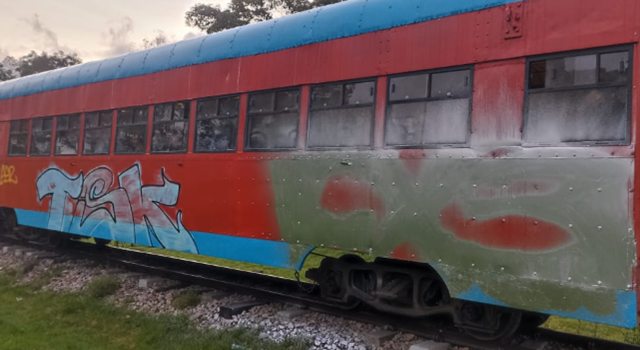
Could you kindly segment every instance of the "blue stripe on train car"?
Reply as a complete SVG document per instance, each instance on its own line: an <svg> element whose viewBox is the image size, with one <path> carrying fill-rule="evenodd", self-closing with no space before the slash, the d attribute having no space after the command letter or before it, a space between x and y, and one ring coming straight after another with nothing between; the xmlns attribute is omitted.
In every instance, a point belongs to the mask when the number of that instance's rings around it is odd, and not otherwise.
<svg viewBox="0 0 640 350"><path fill-rule="evenodd" d="M292 246L287 243L216 234L201 232L191 232L200 255L267 266L286 269L294 269L298 267L303 256L292 256ZM20 225L44 229L48 229L49 216L47 212L16 209L17 220ZM111 239L111 233L107 225L86 225L93 228L89 231L71 227L75 226L67 223L65 231L67 233L96 238ZM79 218L65 217L65 222L81 221ZM147 227L144 227L136 232L145 232ZM135 242L121 242L125 243L137 243Z"/></svg>
<svg viewBox="0 0 640 350"><path fill-rule="evenodd" d="M485 9L521 1L517 0L352 0L272 20L253 24L161 47L96 62L92 62L10 81L0 84L0 100L88 84L149 74L177 68L223 60L267 53L342 38L353 36Z"/></svg>
<svg viewBox="0 0 640 350"><path fill-rule="evenodd" d="M610 314L597 314L590 311L583 307L581 307L573 311L549 310L543 311L544 314L552 315L591 322L613 325L628 328L635 328L637 325L637 296L635 292L631 291L616 291L616 310ZM479 285L473 283L472 287L464 292L453 297L464 300L499 306L508 307L508 305L484 292Z"/></svg>

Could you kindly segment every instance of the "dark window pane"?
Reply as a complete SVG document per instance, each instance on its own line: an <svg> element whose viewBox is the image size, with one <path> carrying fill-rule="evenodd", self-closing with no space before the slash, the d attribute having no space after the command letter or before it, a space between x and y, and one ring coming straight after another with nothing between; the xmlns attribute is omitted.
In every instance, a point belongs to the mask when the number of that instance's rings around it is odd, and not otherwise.
<svg viewBox="0 0 640 350"><path fill-rule="evenodd" d="M254 116L249 119L249 134L248 147L251 149L286 149L295 148L297 143L298 113L289 113L285 114Z"/></svg>
<svg viewBox="0 0 640 350"><path fill-rule="evenodd" d="M333 85L326 85L313 87L311 92L312 102L312 108L317 109L327 108L338 107L342 106L343 100L343 84L335 84Z"/></svg>
<svg viewBox="0 0 640 350"><path fill-rule="evenodd" d="M9 155L16 156L23 156L27 154L27 134L19 134L17 135L11 135L9 139Z"/></svg>
<svg viewBox="0 0 640 350"><path fill-rule="evenodd" d="M232 97L223 98L219 99L219 116L237 116L239 113L239 97L236 96Z"/></svg>
<svg viewBox="0 0 640 350"><path fill-rule="evenodd" d="M43 118L42 121L42 130L45 131L51 131L53 122L52 123L52 118Z"/></svg>
<svg viewBox="0 0 640 350"><path fill-rule="evenodd" d="M440 99L443 98L464 98L469 96L470 92L470 70L465 70L463 71L459 71L431 74L431 97Z"/></svg>
<svg viewBox="0 0 640 350"><path fill-rule="evenodd" d="M118 113L117 124L120 125L129 125L133 124L133 120L134 110L130 109L126 109L124 110L120 110Z"/></svg>
<svg viewBox="0 0 640 350"><path fill-rule="evenodd" d="M222 152L235 150L236 146L237 118L218 118L206 120L198 121L196 133L196 152Z"/></svg>
<svg viewBox="0 0 640 350"><path fill-rule="evenodd" d="M259 94L255 94L250 96L249 103L249 113L257 113L270 112L274 111L275 105L275 93L261 93Z"/></svg>
<svg viewBox="0 0 640 350"><path fill-rule="evenodd" d="M390 88L389 95L391 101L400 101L402 100L428 98L429 74L419 74L408 76L390 78Z"/></svg>
<svg viewBox="0 0 640 350"><path fill-rule="evenodd" d="M154 108L154 122L167 121L173 120L172 119L173 105L171 104L165 104L163 105L156 105Z"/></svg>
<svg viewBox="0 0 640 350"><path fill-rule="evenodd" d="M104 127L111 126L113 121L113 113L110 111L100 112L99 122L99 126Z"/></svg>
<svg viewBox="0 0 640 350"><path fill-rule="evenodd" d="M66 116L62 116L57 118L56 125L57 130L67 130L68 128L68 117Z"/></svg>
<svg viewBox="0 0 640 350"><path fill-rule="evenodd" d="M104 154L108 154L110 149L111 133L111 128L93 128L91 129L86 129L85 132L84 149L83 153L89 155L96 154L100 155Z"/></svg>
<svg viewBox="0 0 640 350"><path fill-rule="evenodd" d="M29 152L33 155L49 155L51 148L51 133L46 131L41 131L35 132L32 135L31 151Z"/></svg>
<svg viewBox="0 0 640 350"><path fill-rule="evenodd" d="M529 89L535 89L544 88L546 79L546 61L542 60L540 61L534 61L530 63L529 70L530 70L529 75Z"/></svg>
<svg viewBox="0 0 640 350"><path fill-rule="evenodd" d="M130 125L128 126L122 126L117 128L116 143L116 153L121 154L140 154L145 153L146 149L147 131L146 125Z"/></svg>
<svg viewBox="0 0 640 350"><path fill-rule="evenodd" d="M334 110L318 111L312 112L310 117L309 144L310 147L346 147L371 146L374 107L363 107L361 108L354 108Z"/></svg>
<svg viewBox="0 0 640 350"><path fill-rule="evenodd" d="M73 130L78 129L80 129L80 115L69 116L68 125L69 129Z"/></svg>
<svg viewBox="0 0 640 350"><path fill-rule="evenodd" d="M73 155L77 154L78 145L79 137L79 130L65 130L57 133L56 140L56 155Z"/></svg>
<svg viewBox="0 0 640 350"><path fill-rule="evenodd" d="M218 115L218 99L213 99L211 100L199 101L197 107L197 120L212 118Z"/></svg>
<svg viewBox="0 0 640 350"><path fill-rule="evenodd" d="M99 122L99 114L97 113L87 113L85 117L85 128L93 128L98 126Z"/></svg>
<svg viewBox="0 0 640 350"><path fill-rule="evenodd" d="M345 85L345 98L344 103L347 105L355 105L368 104L373 103L374 99L375 89L375 82L371 81L372 82L365 82Z"/></svg>
<svg viewBox="0 0 640 350"><path fill-rule="evenodd" d="M618 87L556 92L529 94L528 118L526 131L527 141L540 144L554 144L564 142L587 141L623 141L627 138L628 87Z"/></svg>
<svg viewBox="0 0 640 350"><path fill-rule="evenodd" d="M180 102L182 103L177 103L174 105L173 116L173 120L183 120L188 119L189 115L189 109L187 104Z"/></svg>
<svg viewBox="0 0 640 350"><path fill-rule="evenodd" d="M629 52L619 52L617 53L602 54L600 57L600 65L599 76L600 82L613 83L620 83L628 81L629 75Z"/></svg>
<svg viewBox="0 0 640 350"><path fill-rule="evenodd" d="M133 122L135 124L141 125L142 124L146 125L148 122L148 108L145 107L136 109L135 108Z"/></svg>
<svg viewBox="0 0 640 350"><path fill-rule="evenodd" d="M187 143L188 121L177 121L175 122L166 122L155 124L154 126L152 142L152 152L157 153L161 153L182 152L186 151Z"/></svg>
<svg viewBox="0 0 640 350"><path fill-rule="evenodd" d="M294 90L286 91L281 91L276 93L276 111L280 112L295 111L299 110L299 89Z"/></svg>

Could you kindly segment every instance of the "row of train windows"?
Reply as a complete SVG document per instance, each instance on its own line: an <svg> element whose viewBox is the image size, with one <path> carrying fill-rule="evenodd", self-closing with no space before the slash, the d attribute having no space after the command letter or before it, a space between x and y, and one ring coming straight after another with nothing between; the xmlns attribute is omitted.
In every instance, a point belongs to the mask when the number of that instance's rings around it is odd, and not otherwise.
<svg viewBox="0 0 640 350"><path fill-rule="evenodd" d="M525 142L540 145L573 142L620 143L628 140L631 70L629 49L609 49L586 53L578 53L529 60L525 126ZM388 89L388 104L385 132L385 144L391 147L417 147L466 145L468 141L472 86L470 68L417 73L390 77ZM372 143L375 113L376 80L325 84L312 87L307 143L309 148L370 147ZM288 89L250 94L247 115L246 149L251 150L289 150L297 148L300 110L300 88ZM194 152L222 152L235 150L240 106L239 95L197 100ZM83 155L109 154L113 119L113 111L85 113L83 128L80 115L56 116L56 138L53 143L55 155L78 155L81 129L84 128ZM151 135L151 153L186 152L189 132L189 101L154 105ZM144 154L147 147L148 106L117 110L115 132L115 154ZM31 144L28 148L29 120L12 121L10 129L9 154L14 156L27 155L43 156L51 154L53 117L31 120Z"/></svg>

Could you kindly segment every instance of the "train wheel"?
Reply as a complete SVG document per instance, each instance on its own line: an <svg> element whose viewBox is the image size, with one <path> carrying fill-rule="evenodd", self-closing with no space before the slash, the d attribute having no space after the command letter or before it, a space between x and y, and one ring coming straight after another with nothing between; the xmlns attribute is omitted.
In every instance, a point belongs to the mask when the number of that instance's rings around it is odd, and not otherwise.
<svg viewBox="0 0 640 350"><path fill-rule="evenodd" d="M464 302L458 310L459 325L466 333L479 340L484 341L496 341L508 339L520 328L523 318L522 312L489 305L474 303Z"/></svg>
<svg viewBox="0 0 640 350"><path fill-rule="evenodd" d="M17 225L17 221L13 211L6 209L0 209L0 235L8 235L14 232Z"/></svg>
<svg viewBox="0 0 640 350"><path fill-rule="evenodd" d="M107 245L111 243L111 241L109 240L97 238L94 238L95 243L98 248L103 248L107 246Z"/></svg>

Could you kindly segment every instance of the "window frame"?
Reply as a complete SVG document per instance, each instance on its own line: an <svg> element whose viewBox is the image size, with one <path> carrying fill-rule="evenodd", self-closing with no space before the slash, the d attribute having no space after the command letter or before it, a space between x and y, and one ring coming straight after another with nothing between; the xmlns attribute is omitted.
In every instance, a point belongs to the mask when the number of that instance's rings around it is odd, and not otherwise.
<svg viewBox="0 0 640 350"><path fill-rule="evenodd" d="M107 156L111 154L111 149L113 142L112 138L114 130L113 119L113 113L115 112L114 108L109 110L105 110L88 112L83 113L81 122L83 126L81 130L82 132L82 156ZM99 125L100 117L102 113L110 113L111 117L111 123L109 127L110 132L108 140L109 140L108 149L106 153L87 153L86 147L87 133L87 116L91 114L98 114L98 125ZM99 126L95 127L89 128L89 130L106 129L106 126Z"/></svg>
<svg viewBox="0 0 640 350"><path fill-rule="evenodd" d="M150 144L150 155L160 155L183 154L187 154L189 147L191 112L191 100L180 100L178 101L173 101L162 103L153 104L151 119L151 137L148 141ZM175 124L176 120L173 119L173 115L175 111L175 105L180 103L184 104L186 118L184 121L186 125L186 129L184 134L185 140L184 149L176 151L165 151L167 152L154 151L154 147L153 138L157 125L167 124ZM156 111L157 106L164 106L167 105L172 105L172 118L170 121L155 121Z"/></svg>
<svg viewBox="0 0 640 350"><path fill-rule="evenodd" d="M114 141L114 155L142 155L147 154L147 150L150 145L149 134L149 115L150 105L141 105L139 106L132 106L119 108L115 110L116 115L115 122L115 129L113 132L115 133L113 143ZM118 152L118 131L120 126L119 122L120 118L120 112L125 110L133 110L134 114L139 110L145 110L146 114L145 127L145 133L144 137L145 139L144 150L141 152ZM127 127L138 126L142 126L142 124L132 124L126 125L121 126Z"/></svg>
<svg viewBox="0 0 640 350"><path fill-rule="evenodd" d="M31 119L30 126L29 140L28 155L30 157L37 157L41 158L46 157L51 157L54 151L54 132L56 128L55 121L55 117L51 116L46 116L44 117L36 117ZM49 118L51 122L51 128L49 131L50 135L49 140L49 153L35 154L33 152L33 145L34 135L33 122L36 120L44 120ZM37 131L42 133L42 130Z"/></svg>
<svg viewBox="0 0 640 350"><path fill-rule="evenodd" d="M527 57L525 64L525 81L522 130L522 146L531 148L546 147L564 147L587 146L631 146L632 138L633 111L634 57L633 45L618 45L616 46L611 46L561 52L557 53L533 56ZM625 139L612 141L588 141L586 140L550 143L528 142L529 104L529 98L531 94L601 89L620 87L627 86L627 111L625 127ZM596 55L596 83L577 86L531 89L530 87L531 75L531 63L536 61L585 56ZM600 69L601 55L626 51L629 55L629 72L628 81L624 83L600 83Z"/></svg>
<svg viewBox="0 0 640 350"><path fill-rule="evenodd" d="M267 90L253 91L247 94L246 119L244 134L244 151L251 152L289 152L299 150L298 143L300 139L300 124L302 113L302 95L303 91L302 86L294 86L285 88L271 89ZM277 100L277 93L282 92L295 91L296 89L298 93L298 97L297 101L298 107L296 111L297 115L296 136L296 146L289 148L254 148L250 147L250 119L255 116L260 117L260 116L275 115L275 116L294 113L292 112L276 112ZM274 112L266 112L250 113L250 106L251 96L254 95L266 94L267 93L273 93L276 100L274 102Z"/></svg>
<svg viewBox="0 0 640 350"><path fill-rule="evenodd" d="M82 128L82 115L79 113L71 114L59 115L54 117L55 121L55 138L53 141L53 155L57 157L63 157L78 156L80 153L80 147L81 147L80 143L83 129ZM69 154L62 154L57 152L57 145L60 135L60 131L69 131L72 130L77 130L78 134L77 133L78 138L75 153ZM78 118L78 125L77 129L71 129L59 130L59 122L60 118L65 118L63 117L72 118Z"/></svg>
<svg viewBox="0 0 640 350"><path fill-rule="evenodd" d="M238 93L239 94L233 94L217 96L212 96L195 99L195 111L193 137L193 147L192 152L196 154L223 154L236 153L239 148L239 134L242 105L242 94ZM207 151L198 150L198 122L205 120L212 120L215 119L236 119L236 124L234 132L234 149ZM198 106L200 102L205 102L215 100L217 101L218 114L220 110L220 100L227 98L238 98L238 110L236 116L229 116L213 118L208 118L198 119ZM248 98L247 100L247 107L248 105ZM248 116L248 109L247 114Z"/></svg>
<svg viewBox="0 0 640 350"><path fill-rule="evenodd" d="M475 73L475 65L465 65L459 66L409 72L387 76L385 113L383 127L384 128L383 137L383 149L391 150L396 149L451 149L468 148L470 145L473 126L473 109L474 95ZM391 101L391 86L393 78L399 78L423 74L429 75L428 91L428 95L431 95L433 80L431 75L443 73L461 72L462 71L469 71L469 91L468 102L469 106L467 119L466 140L464 143L434 143L415 145L388 145L388 121L390 117L391 107L396 104L404 104L422 102L426 103L428 102L454 100L454 99L440 97L436 98L427 97L425 98L415 98L398 101Z"/></svg>
<svg viewBox="0 0 640 350"><path fill-rule="evenodd" d="M336 81L332 81L314 84L309 85L309 91L307 112L306 135L304 150L309 151L330 151L353 150L372 150L376 149L375 142L376 118L378 98L378 86L379 76L371 77L347 80ZM310 146L309 139L310 141L312 114L316 111L345 110L361 108L364 107L371 107L373 110L371 121L370 140L369 145L353 146ZM338 85L342 85L342 104L340 107L318 108L313 108L313 89L317 87L333 85ZM374 86L373 97L373 102L368 104L352 105L346 105L344 99L344 86L350 84L366 83L372 81Z"/></svg>
<svg viewBox="0 0 640 350"><path fill-rule="evenodd" d="M7 157L28 157L30 149L31 125L31 117L26 119L14 119L9 121L9 133L7 143ZM25 154L11 154L11 137L15 135L22 135L26 136L25 145ZM26 131L17 133L11 133L11 124L15 122L18 123L26 122Z"/></svg>

